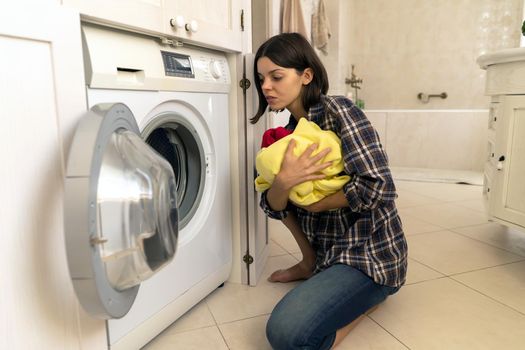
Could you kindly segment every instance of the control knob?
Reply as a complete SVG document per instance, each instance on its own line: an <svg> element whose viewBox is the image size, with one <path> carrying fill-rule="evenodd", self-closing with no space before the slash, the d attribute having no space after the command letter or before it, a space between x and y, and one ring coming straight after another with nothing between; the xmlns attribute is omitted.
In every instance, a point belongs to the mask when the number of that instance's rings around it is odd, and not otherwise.
<svg viewBox="0 0 525 350"><path fill-rule="evenodd" d="M219 79L222 75L222 68L220 62L215 60L211 60L209 64L209 69L210 73L214 79Z"/></svg>

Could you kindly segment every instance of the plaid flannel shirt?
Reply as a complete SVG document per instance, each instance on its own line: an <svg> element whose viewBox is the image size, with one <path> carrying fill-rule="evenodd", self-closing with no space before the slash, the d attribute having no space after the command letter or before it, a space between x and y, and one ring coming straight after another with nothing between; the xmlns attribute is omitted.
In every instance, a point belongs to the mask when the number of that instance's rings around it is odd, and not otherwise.
<svg viewBox="0 0 525 350"><path fill-rule="evenodd" d="M397 196L393 180L389 169L387 156L380 143L378 135L362 111L348 99L342 96L322 96L320 103L310 108L307 118L326 130L332 130L341 139L345 173L351 176L351 180L343 188L349 207L317 213L309 212L290 203L284 211L273 211L267 201L266 192L262 193L261 207L269 217L280 220L284 219L289 211L294 213L310 243L316 252L317 256L315 273L339 263L350 265L360 270L372 278L377 284L398 287L405 283L407 264L407 245L394 200ZM293 130L298 123L292 115L286 128Z"/></svg>

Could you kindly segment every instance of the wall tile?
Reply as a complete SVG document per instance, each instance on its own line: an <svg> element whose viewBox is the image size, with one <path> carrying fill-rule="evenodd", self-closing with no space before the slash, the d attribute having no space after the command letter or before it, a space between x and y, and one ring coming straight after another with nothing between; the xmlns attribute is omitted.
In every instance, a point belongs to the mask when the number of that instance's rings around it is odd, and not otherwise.
<svg viewBox="0 0 525 350"><path fill-rule="evenodd" d="M440 109L451 109L464 108L468 109L487 108L489 98L483 97L484 78L479 77L482 72L475 60L480 54L504 48L519 46L521 21L521 0L494 1L484 0L449 1L435 0L418 1L414 0L369 1L353 0L350 10L348 25L349 64L354 64L364 80L362 94L367 106L374 109L411 108ZM440 93L445 90L450 96L445 100L433 99L429 104L424 105L414 97L420 92L431 93Z"/></svg>

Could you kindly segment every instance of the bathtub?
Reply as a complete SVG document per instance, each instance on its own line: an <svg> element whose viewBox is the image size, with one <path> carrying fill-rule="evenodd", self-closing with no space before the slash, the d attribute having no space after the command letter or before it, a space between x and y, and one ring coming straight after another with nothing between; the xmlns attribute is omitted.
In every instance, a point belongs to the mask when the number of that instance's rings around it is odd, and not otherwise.
<svg viewBox="0 0 525 350"><path fill-rule="evenodd" d="M480 109L469 110L463 109L417 110L365 110L366 115L378 132L383 146L387 152L394 177L399 179L444 182L461 182L481 185L483 168L487 155L487 130L488 110Z"/></svg>

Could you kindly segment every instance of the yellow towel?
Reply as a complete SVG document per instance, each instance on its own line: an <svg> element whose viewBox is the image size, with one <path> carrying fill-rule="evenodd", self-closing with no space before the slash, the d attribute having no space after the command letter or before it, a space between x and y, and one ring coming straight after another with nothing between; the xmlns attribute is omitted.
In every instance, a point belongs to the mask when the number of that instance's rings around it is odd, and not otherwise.
<svg viewBox="0 0 525 350"><path fill-rule="evenodd" d="M321 172L326 175L326 179L305 182L293 187L288 198L295 204L306 206L314 203L340 190L344 184L350 180L350 176L346 175L339 175L344 169L341 148L341 141L334 132L320 129L318 125L309 121L305 118L301 118L293 133L277 141L268 147L261 149L256 156L256 168L259 175L255 180L255 187L257 191L261 192L269 188L273 182L276 175L280 169L288 143L293 138L296 143L293 153L299 157L313 142L319 145L317 149L312 155L314 155L326 148L330 148L331 152L326 155L319 163L330 162L333 164Z"/></svg>

